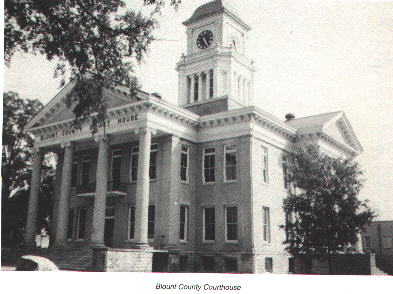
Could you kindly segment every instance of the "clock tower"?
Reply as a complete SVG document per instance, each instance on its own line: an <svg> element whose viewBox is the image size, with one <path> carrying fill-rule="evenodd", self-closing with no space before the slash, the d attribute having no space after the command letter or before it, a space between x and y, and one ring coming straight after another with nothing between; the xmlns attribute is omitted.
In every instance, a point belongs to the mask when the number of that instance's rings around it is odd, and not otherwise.
<svg viewBox="0 0 393 294"><path fill-rule="evenodd" d="M254 69L253 62L245 56L245 43L246 35L251 28L241 20L229 1L215 0L204 4L195 10L191 17L183 23L187 28L187 55L183 54L180 61L176 66L179 73L179 92L178 104L200 115L209 114L253 105L253 79Z"/></svg>

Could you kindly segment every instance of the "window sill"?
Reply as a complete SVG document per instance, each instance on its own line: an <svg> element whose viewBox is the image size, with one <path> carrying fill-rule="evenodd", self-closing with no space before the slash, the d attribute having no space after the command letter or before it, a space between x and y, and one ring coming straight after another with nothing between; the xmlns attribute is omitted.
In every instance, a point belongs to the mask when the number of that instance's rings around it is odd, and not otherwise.
<svg viewBox="0 0 393 294"><path fill-rule="evenodd" d="M239 180L235 179L237 180L224 180L224 184L228 184L235 183Z"/></svg>
<svg viewBox="0 0 393 294"><path fill-rule="evenodd" d="M148 181L153 182L157 182L157 178L155 179L151 179ZM136 181L131 181L128 183L132 184L136 184L138 182Z"/></svg>
<svg viewBox="0 0 393 294"><path fill-rule="evenodd" d="M239 240L227 240L226 239L225 244L239 244Z"/></svg>
<svg viewBox="0 0 393 294"><path fill-rule="evenodd" d="M187 240L179 240L179 243L184 244L190 244L191 242Z"/></svg>
<svg viewBox="0 0 393 294"><path fill-rule="evenodd" d="M203 243L201 244L215 244L216 243L215 240L206 240L201 242Z"/></svg>
<svg viewBox="0 0 393 294"><path fill-rule="evenodd" d="M189 181L185 181L181 180L181 184L189 185L190 184Z"/></svg>
<svg viewBox="0 0 393 294"><path fill-rule="evenodd" d="M213 182L204 182L201 184L206 185L213 185L217 183Z"/></svg>

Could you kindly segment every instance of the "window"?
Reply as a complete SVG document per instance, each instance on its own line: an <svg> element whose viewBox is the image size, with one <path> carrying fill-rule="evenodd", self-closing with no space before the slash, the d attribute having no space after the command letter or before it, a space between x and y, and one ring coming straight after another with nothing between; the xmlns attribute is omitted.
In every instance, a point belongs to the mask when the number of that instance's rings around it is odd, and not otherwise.
<svg viewBox="0 0 393 294"><path fill-rule="evenodd" d="M214 256L202 256L202 271L205 272L214 272L215 270L215 260Z"/></svg>
<svg viewBox="0 0 393 294"><path fill-rule="evenodd" d="M133 240L135 236L135 206L131 205L133 206L129 206L129 230L128 239Z"/></svg>
<svg viewBox="0 0 393 294"><path fill-rule="evenodd" d="M228 273L234 273L238 272L238 261L236 257L224 257L225 268L225 272Z"/></svg>
<svg viewBox="0 0 393 294"><path fill-rule="evenodd" d="M81 173L81 177L80 175L82 185L86 185L89 184L90 180L90 174L89 176L90 170L90 162L91 160L89 155L85 155L82 160Z"/></svg>
<svg viewBox="0 0 393 294"><path fill-rule="evenodd" d="M157 169L157 144L155 144L151 146L150 159L149 171L149 175L150 179L156 179L157 177L156 173Z"/></svg>
<svg viewBox="0 0 393 294"><path fill-rule="evenodd" d="M78 160L76 159L74 159L72 164L71 179L71 187L75 187L77 185L78 169Z"/></svg>
<svg viewBox="0 0 393 294"><path fill-rule="evenodd" d="M179 270L182 272L186 271L188 266L188 255L180 255L179 260Z"/></svg>
<svg viewBox="0 0 393 294"><path fill-rule="evenodd" d="M382 241L383 248L386 249L392 248L392 237L387 236L383 236Z"/></svg>
<svg viewBox="0 0 393 294"><path fill-rule="evenodd" d="M74 211L72 208L70 211L69 209L68 222L67 239L73 239L74 229Z"/></svg>
<svg viewBox="0 0 393 294"><path fill-rule="evenodd" d="M188 220L189 206L185 205L181 205L180 208L180 224L179 239L185 241L187 240L188 228Z"/></svg>
<svg viewBox="0 0 393 294"><path fill-rule="evenodd" d="M282 157L283 176L284 188L287 189L288 187L288 156L284 155Z"/></svg>
<svg viewBox="0 0 393 294"><path fill-rule="evenodd" d="M262 169L263 181L264 183L268 183L269 182L268 171L268 149L266 147L262 147L262 157L263 155Z"/></svg>
<svg viewBox="0 0 393 294"><path fill-rule="evenodd" d="M263 207L263 241L270 242L270 209L267 207Z"/></svg>
<svg viewBox="0 0 393 294"><path fill-rule="evenodd" d="M209 98L212 98L214 94L213 95L214 91L213 93L214 85L214 81L213 72L214 74L213 70L210 70L209 75L210 79L209 77Z"/></svg>
<svg viewBox="0 0 393 294"><path fill-rule="evenodd" d="M113 150L112 154L111 171L112 180L114 183L119 184L120 183L121 171L122 151L121 148L116 150Z"/></svg>
<svg viewBox="0 0 393 294"><path fill-rule="evenodd" d="M268 272L273 273L273 258L269 257L268 257L266 258L265 259L265 271Z"/></svg>
<svg viewBox="0 0 393 294"><path fill-rule="evenodd" d="M215 239L215 208L213 207L209 207L211 208L204 208L204 218L203 216L204 224L204 236L203 240L206 241L214 241Z"/></svg>
<svg viewBox="0 0 393 294"><path fill-rule="evenodd" d="M189 77L187 77L187 100L188 104L190 102L192 102L190 96L191 98L191 78Z"/></svg>
<svg viewBox="0 0 393 294"><path fill-rule="evenodd" d="M86 209L84 208L78 208L77 211L77 231L76 238L79 240L83 240L85 237L86 217Z"/></svg>
<svg viewBox="0 0 393 294"><path fill-rule="evenodd" d="M292 212L285 212L286 227L287 226L288 226L294 223L294 213ZM291 234L286 230L285 229L286 236L286 240L289 241L291 237Z"/></svg>
<svg viewBox="0 0 393 294"><path fill-rule="evenodd" d="M226 207L225 214L226 214L225 218L226 220L226 241L237 241L238 239L238 211L236 206L232 206L234 207Z"/></svg>
<svg viewBox="0 0 393 294"><path fill-rule="evenodd" d="M153 239L154 237L154 233L155 227L154 229L155 223L155 205L149 205L148 210L148 239Z"/></svg>
<svg viewBox="0 0 393 294"><path fill-rule="evenodd" d="M189 146L183 145L182 144L181 157L181 164L180 173L181 181L186 182L188 182L188 175L189 157Z"/></svg>
<svg viewBox="0 0 393 294"><path fill-rule="evenodd" d="M236 163L237 165L236 158L236 153L237 153L236 149L236 145L230 145L224 147L224 159L225 157L224 163L225 181L233 181L237 179L236 170Z"/></svg>
<svg viewBox="0 0 393 294"><path fill-rule="evenodd" d="M370 236L365 236L365 247L366 249L370 249L371 247L371 240Z"/></svg>
<svg viewBox="0 0 393 294"><path fill-rule="evenodd" d="M197 102L198 101L199 89L199 77L197 76L192 77L195 79L194 88L194 102Z"/></svg>
<svg viewBox="0 0 393 294"><path fill-rule="evenodd" d="M203 166L204 164L203 171L203 182L206 183L214 183L215 181L215 148L205 148L204 151L204 155Z"/></svg>
<svg viewBox="0 0 393 294"><path fill-rule="evenodd" d="M131 181L136 181L137 179L137 175L138 159L139 147L134 147L132 148L131 159Z"/></svg>
<svg viewBox="0 0 393 294"><path fill-rule="evenodd" d="M156 179L157 159L157 144L152 144L151 147L150 157L149 174L150 179ZM131 181L137 181L138 161L139 147L134 147L132 148L131 159Z"/></svg>

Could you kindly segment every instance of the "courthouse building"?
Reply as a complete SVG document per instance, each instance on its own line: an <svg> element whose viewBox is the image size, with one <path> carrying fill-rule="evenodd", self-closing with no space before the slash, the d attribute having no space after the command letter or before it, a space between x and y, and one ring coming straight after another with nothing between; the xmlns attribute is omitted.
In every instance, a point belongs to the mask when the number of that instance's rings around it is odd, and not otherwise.
<svg viewBox="0 0 393 294"><path fill-rule="evenodd" d="M289 114L286 119L277 118L253 105L264 95L253 91L255 70L252 60L245 56L246 36L251 28L223 1L217 0L202 5L183 23L187 29L187 53L183 55L177 65L178 77L178 104L169 103L157 94L149 94L141 91L133 98L125 87L117 86L104 90L109 104L108 119L93 136L88 122L79 129L72 128L73 112L66 106L65 98L73 88L72 82L65 86L28 125L27 130L35 136L33 170L26 231L26 243L33 244L35 239L41 164L45 152L56 152L58 156L53 222L53 250L82 251L94 257L94 265L104 270L153 271L230 272L255 273L267 272L288 273L288 256L284 250L285 233L279 226L285 224L285 216L282 208L283 200L288 194L289 185L286 180L289 157L296 146L303 144L318 144L323 151L334 156L356 156L362 149L344 113L338 112L299 118Z"/></svg>

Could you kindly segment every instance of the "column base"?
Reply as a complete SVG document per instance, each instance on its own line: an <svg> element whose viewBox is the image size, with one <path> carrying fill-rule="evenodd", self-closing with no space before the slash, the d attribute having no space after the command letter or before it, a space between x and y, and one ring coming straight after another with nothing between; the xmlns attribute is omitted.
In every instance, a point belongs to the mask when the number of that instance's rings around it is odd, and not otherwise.
<svg viewBox="0 0 393 294"><path fill-rule="evenodd" d="M147 243L133 243L129 245L129 248L132 249L144 250L145 251L149 250L153 250L153 247L151 246Z"/></svg>
<svg viewBox="0 0 393 294"><path fill-rule="evenodd" d="M104 243L100 242L91 242L88 244L88 248L89 247L93 249L96 248L100 249L107 248L107 247Z"/></svg>

